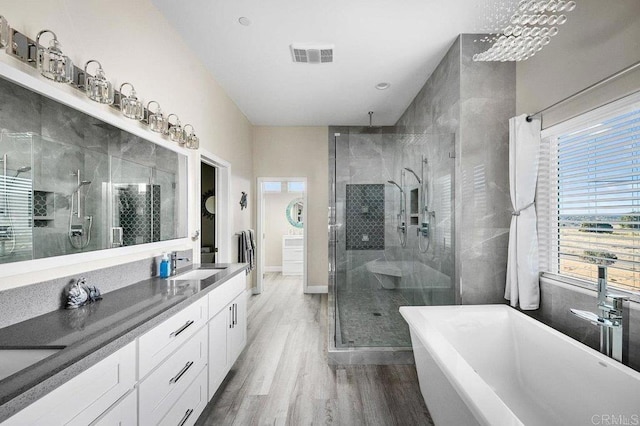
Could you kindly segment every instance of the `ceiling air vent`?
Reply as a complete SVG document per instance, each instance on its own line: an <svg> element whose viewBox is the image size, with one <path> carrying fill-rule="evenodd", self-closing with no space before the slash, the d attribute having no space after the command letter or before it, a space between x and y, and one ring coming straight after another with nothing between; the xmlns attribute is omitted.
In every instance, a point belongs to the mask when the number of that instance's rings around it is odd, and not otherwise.
<svg viewBox="0 0 640 426"><path fill-rule="evenodd" d="M333 62L333 45L309 45L293 44L290 45L293 61L297 63L328 63Z"/></svg>

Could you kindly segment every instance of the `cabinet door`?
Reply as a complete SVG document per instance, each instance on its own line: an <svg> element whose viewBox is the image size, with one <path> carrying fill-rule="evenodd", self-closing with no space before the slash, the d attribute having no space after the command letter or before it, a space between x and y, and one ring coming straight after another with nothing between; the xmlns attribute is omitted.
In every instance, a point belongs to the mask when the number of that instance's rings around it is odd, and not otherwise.
<svg viewBox="0 0 640 426"><path fill-rule="evenodd" d="M229 367L231 367L242 351L246 343L246 329L247 325L246 318L246 305L247 301L245 292L237 297L232 304L233 317L232 326L230 330L228 345L229 343Z"/></svg>
<svg viewBox="0 0 640 426"><path fill-rule="evenodd" d="M102 415L96 421L92 422L90 426L137 426L137 399L136 392L133 390Z"/></svg>
<svg viewBox="0 0 640 426"><path fill-rule="evenodd" d="M231 322L232 306L229 305L210 320L209 325L209 356L208 360L209 370L209 399L211 399L229 370L227 354L227 335L230 331Z"/></svg>

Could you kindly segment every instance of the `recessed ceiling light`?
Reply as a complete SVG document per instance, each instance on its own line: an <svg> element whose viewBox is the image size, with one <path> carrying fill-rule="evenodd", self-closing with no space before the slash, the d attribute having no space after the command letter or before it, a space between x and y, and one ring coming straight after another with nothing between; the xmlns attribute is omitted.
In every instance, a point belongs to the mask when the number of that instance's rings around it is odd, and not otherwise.
<svg viewBox="0 0 640 426"><path fill-rule="evenodd" d="M239 23L244 26L248 26L251 25L251 22L249 18L245 17L240 17L238 20Z"/></svg>
<svg viewBox="0 0 640 426"><path fill-rule="evenodd" d="M385 90L389 88L390 87L390 83L386 82L382 82L375 85L375 88L379 90Z"/></svg>

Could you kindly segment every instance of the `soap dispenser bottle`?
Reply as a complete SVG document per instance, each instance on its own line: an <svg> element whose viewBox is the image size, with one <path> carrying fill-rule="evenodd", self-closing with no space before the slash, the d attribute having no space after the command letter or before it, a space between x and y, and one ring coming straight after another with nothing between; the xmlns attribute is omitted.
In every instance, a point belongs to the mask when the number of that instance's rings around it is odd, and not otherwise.
<svg viewBox="0 0 640 426"><path fill-rule="evenodd" d="M163 278L168 278L170 274L170 261L169 254L167 253L163 253L162 258L160 265L160 277Z"/></svg>

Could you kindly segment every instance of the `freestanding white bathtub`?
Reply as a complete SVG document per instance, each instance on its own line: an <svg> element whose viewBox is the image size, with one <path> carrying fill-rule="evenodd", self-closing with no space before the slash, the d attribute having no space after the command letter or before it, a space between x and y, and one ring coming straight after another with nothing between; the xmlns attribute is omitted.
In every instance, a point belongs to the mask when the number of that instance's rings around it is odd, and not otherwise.
<svg viewBox="0 0 640 426"><path fill-rule="evenodd" d="M619 363L506 305L401 307L400 312L409 325L421 392L436 426L493 425L640 425L640 373Z"/></svg>

